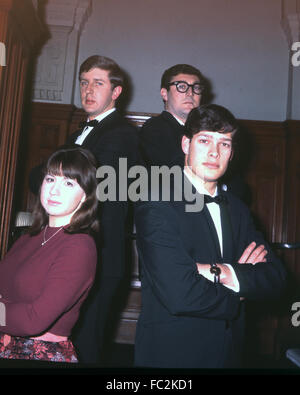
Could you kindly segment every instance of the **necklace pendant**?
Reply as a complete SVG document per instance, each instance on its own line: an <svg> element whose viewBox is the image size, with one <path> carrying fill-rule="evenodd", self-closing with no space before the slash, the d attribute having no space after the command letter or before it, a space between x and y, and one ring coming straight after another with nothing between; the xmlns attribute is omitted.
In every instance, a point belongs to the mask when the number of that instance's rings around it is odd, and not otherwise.
<svg viewBox="0 0 300 395"><path fill-rule="evenodd" d="M46 232L48 225L46 225L44 232L44 240L41 244L41 246L43 246L51 239L59 232L64 228L62 227L58 230L51 236L47 239L45 239Z"/></svg>

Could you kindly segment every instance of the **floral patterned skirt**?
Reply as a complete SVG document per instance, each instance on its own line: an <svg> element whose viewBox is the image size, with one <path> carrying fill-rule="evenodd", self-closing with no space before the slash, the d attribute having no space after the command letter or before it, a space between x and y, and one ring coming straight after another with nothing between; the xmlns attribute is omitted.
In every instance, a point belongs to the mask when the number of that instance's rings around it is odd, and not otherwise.
<svg viewBox="0 0 300 395"><path fill-rule="evenodd" d="M58 342L53 342L38 340L27 338L10 336L0 333L0 359L10 359L33 360L77 363L78 361L75 349L71 341L70 340Z"/></svg>

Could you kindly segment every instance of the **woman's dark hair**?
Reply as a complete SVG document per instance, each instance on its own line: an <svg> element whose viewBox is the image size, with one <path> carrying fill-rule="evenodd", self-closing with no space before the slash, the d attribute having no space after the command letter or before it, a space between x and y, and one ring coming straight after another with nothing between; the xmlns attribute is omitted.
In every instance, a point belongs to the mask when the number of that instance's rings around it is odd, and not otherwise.
<svg viewBox="0 0 300 395"><path fill-rule="evenodd" d="M185 125L185 136L191 139L196 134L201 131L209 131L223 133L233 133L234 137L238 129L238 125L237 121L231 112L224 107L214 104L207 104L195 108L191 110L187 118Z"/></svg>
<svg viewBox="0 0 300 395"><path fill-rule="evenodd" d="M119 65L113 60L105 56L93 55L88 58L81 64L79 72L79 81L82 73L90 71L92 69L97 68L108 71L108 76L113 89L117 86L124 86L124 74Z"/></svg>
<svg viewBox="0 0 300 395"><path fill-rule="evenodd" d="M96 194L97 183L96 180L96 172L97 164L95 159L91 152L80 147L66 147L60 149L52 154L49 158L43 169L43 178L48 174L59 176L63 174L65 177L76 180L85 193L86 199L72 217L70 224L63 229L69 233L92 233L97 232L99 228L98 215L98 202ZM48 224L48 216L41 203L40 195L33 212L34 220L29 232L32 236L38 233Z"/></svg>

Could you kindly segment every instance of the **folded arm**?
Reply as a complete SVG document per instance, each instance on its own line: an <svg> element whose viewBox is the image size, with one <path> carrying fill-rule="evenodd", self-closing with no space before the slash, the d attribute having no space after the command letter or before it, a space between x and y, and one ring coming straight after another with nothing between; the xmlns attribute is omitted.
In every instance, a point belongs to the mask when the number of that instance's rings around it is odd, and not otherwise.
<svg viewBox="0 0 300 395"><path fill-rule="evenodd" d="M238 262L238 263L243 264L250 264L254 265L260 262L267 262L266 258L267 252L266 247L262 244L257 247L255 242L251 242L245 249L243 253ZM221 270L220 279L220 283L225 286L237 291L239 290L239 286L238 281L235 276L232 268L227 264L216 264ZM214 275L210 271L211 266L206 264L201 264L197 263L197 268L199 273L209 280L214 282Z"/></svg>
<svg viewBox="0 0 300 395"><path fill-rule="evenodd" d="M137 210L136 217L137 239L139 254L142 264L143 275L146 277L145 281L150 285L154 295L168 310L172 315L188 315L216 319L233 319L237 313L239 304L239 296L230 290L222 286L216 286L198 273L196 262L187 252L181 239L179 231L180 227L176 222L176 213L166 204L160 202L156 204L151 203L140 206Z"/></svg>

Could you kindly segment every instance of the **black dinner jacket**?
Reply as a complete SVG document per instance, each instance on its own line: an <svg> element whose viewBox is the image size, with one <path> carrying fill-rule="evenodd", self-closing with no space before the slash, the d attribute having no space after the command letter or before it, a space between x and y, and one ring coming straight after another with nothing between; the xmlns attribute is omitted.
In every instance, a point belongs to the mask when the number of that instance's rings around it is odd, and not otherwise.
<svg viewBox="0 0 300 395"><path fill-rule="evenodd" d="M73 340L82 363L98 363L101 356L101 363L105 364L106 352L108 352L112 334L115 329L115 325L119 317L120 309L119 302L115 300L129 267L127 253L129 243L128 236L132 231L132 223L130 201L112 201L100 202L100 231L97 245L99 249L99 266L94 285L85 303L82 308L80 317L74 332ZM119 158L126 158L128 169L136 164L138 145L136 128L130 124L115 110L102 120L92 130L83 142L82 147L92 151L100 166L111 166L115 169L117 184L119 176ZM81 133L81 129L70 136L67 143L74 144ZM103 350L104 346L108 347L107 351ZM103 179L98 179L99 184Z"/></svg>
<svg viewBox="0 0 300 395"><path fill-rule="evenodd" d="M128 167L135 165L137 160L137 129L115 110L102 120L101 120L97 126L93 128L81 145L82 147L90 150L94 154L100 165L113 165L117 171L118 169L118 161L119 157L124 157L128 159ZM74 144L77 138L83 131L79 130L69 136L67 143Z"/></svg>
<svg viewBox="0 0 300 395"><path fill-rule="evenodd" d="M128 169L136 164L137 160L137 130L123 117L116 111L114 111L102 120L92 130L83 142L82 147L91 151L95 156L100 166L106 165L111 166L115 169L117 176L117 181L119 174L119 158L126 158ZM125 266L124 258L125 240L126 233L125 226L128 210L128 201L121 201L113 202L109 201L100 203L101 211L100 219L101 225L101 262L103 276L120 277L124 274ZM74 144L78 136L82 133L81 129L70 136L67 143Z"/></svg>
<svg viewBox="0 0 300 395"><path fill-rule="evenodd" d="M140 162L148 167L152 165L159 166L166 165L170 167L174 165L180 165L182 168L184 164L184 154L181 148L181 140L184 133L184 127L176 120L172 114L167 111L163 111L160 115L151 118L145 122L139 134L139 142Z"/></svg>
<svg viewBox="0 0 300 395"><path fill-rule="evenodd" d="M285 272L280 261L273 253L261 235L255 230L248 208L231 193L225 193L228 198L230 215L233 229L234 249L231 253L231 262L240 284L240 291L237 293L220 284L214 284L198 274L195 262L202 263L222 262L217 245L216 231L207 207L196 213L185 212L186 201L154 202L140 202L136 204L135 217L137 236L137 244L141 265L142 301L142 309L137 326L135 348L135 365L145 367L174 368L206 368L239 367L242 349L244 320L243 307L240 297L259 300L279 297L285 284ZM254 265L237 263L244 250L253 241L265 244L268 250L268 262Z"/></svg>

